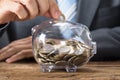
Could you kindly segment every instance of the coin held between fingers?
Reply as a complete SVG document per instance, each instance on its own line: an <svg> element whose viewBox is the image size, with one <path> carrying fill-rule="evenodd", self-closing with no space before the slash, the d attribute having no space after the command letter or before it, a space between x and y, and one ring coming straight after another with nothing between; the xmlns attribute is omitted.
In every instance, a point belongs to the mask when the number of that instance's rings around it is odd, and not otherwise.
<svg viewBox="0 0 120 80"><path fill-rule="evenodd" d="M64 23L66 20L65 16L66 15L62 14L61 15L59 18L59 20L63 21Z"/></svg>

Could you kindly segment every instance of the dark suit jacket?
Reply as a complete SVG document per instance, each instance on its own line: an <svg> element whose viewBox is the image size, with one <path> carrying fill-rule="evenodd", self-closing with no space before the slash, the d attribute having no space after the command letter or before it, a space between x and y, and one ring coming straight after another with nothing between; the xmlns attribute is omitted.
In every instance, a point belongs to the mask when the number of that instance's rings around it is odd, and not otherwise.
<svg viewBox="0 0 120 80"><path fill-rule="evenodd" d="M79 17L78 18L78 22L82 23L88 26L91 31L92 36L94 41L98 42L97 43L97 55L95 55L93 59L100 60L105 60L120 59L120 3L119 1L117 5L113 5L112 3L116 0L108 0L110 1L104 0L82 0L80 7L81 7L78 12Z"/></svg>
<svg viewBox="0 0 120 80"><path fill-rule="evenodd" d="M0 25L0 39L2 35L6 29L8 27L9 23L8 24L4 24Z"/></svg>
<svg viewBox="0 0 120 80"><path fill-rule="evenodd" d="M2 28L0 28L0 37L1 37L4 31L4 29Z"/></svg>
<svg viewBox="0 0 120 80"><path fill-rule="evenodd" d="M92 37L94 39L92 40L97 42L97 54L91 59L94 60L115 60L120 59L120 4L114 5L112 5L113 1L116 1L114 0L108 0L110 1L104 0L82 0L80 3L80 0L79 0L78 9L78 22L79 22L88 26L88 27L91 31ZM46 18L40 17L35 18L35 19L22 22L12 22L9 26L8 32L9 38L10 42L11 41L25 37L31 35L31 28L35 25L41 23L41 22L46 20Z"/></svg>

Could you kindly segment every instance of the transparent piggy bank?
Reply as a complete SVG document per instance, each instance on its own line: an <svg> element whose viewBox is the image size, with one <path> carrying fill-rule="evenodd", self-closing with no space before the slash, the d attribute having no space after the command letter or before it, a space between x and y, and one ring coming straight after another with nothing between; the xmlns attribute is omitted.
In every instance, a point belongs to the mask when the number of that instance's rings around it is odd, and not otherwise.
<svg viewBox="0 0 120 80"><path fill-rule="evenodd" d="M61 69L66 71L69 72L76 72L79 67L87 63L90 59L96 52L96 43L92 41L90 32L86 26L82 24L59 20L52 19L47 21L46 21L42 23L39 25L34 26L32 29L32 44L34 57L37 62L40 66L42 71L45 72L50 72L57 69Z"/></svg>

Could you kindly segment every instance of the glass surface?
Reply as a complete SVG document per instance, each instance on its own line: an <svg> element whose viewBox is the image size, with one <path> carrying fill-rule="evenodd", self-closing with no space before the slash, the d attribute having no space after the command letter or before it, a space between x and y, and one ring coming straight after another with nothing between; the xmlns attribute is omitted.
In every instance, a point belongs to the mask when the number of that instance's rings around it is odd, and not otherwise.
<svg viewBox="0 0 120 80"><path fill-rule="evenodd" d="M40 24L41 25L37 25L32 28L32 42L34 57L37 62L40 66L43 72L50 72L53 70L60 69L64 69L68 72L76 72L77 69L81 66L87 63L90 59L96 52L96 43L92 41L91 35L89 30L86 26L82 24L69 22L67 21L51 19L52 20L49 20Z"/></svg>

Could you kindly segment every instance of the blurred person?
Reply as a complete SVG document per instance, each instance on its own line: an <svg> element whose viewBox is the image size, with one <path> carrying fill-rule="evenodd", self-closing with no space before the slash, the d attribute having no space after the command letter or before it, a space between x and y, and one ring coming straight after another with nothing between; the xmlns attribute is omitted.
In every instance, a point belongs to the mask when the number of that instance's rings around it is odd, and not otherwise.
<svg viewBox="0 0 120 80"><path fill-rule="evenodd" d="M3 48L4 43L8 43L12 41L13 40L9 39L8 38L7 33L11 35L13 36L11 38L14 36L14 37L17 35L13 35L14 34L14 33L14 29L10 29L13 27L16 28L20 27L20 29L24 27L25 31L27 28L29 33L29 30L33 24L32 25L28 22L29 23L24 23L19 25L19 22L16 26L15 24L18 22L16 21L20 22L24 21L31 20L38 16L44 16L53 18L58 19L61 14L61 13L57 5L55 0L0 0L0 46L2 46ZM21 40L17 42L18 41L13 42L13 44L7 46L3 49L0 50L0 60L2 60L14 55L15 53L22 54L18 52L22 52L21 51L23 52L21 53L27 52L25 51L30 52L32 51L31 48L31 36L27 42L23 42L27 40L22 39L24 40L21 43ZM23 48L23 45L21 44L28 44L29 42L29 45L28 46L24 45L26 46ZM20 34L21 36L24 31L22 32L21 30ZM4 32L6 32L6 34L3 35ZM25 50L24 49L29 49L27 50L23 51ZM12 33L13 33L13 34L10 34ZM6 35L7 37L5 37ZM4 36L4 40L3 38ZM18 44L19 42L20 44ZM19 46L19 50L18 48ZM27 25L28 24L30 25ZM7 29L7 32L6 31ZM21 48L20 46L21 45ZM26 55L27 57L27 54ZM29 58L29 55L28 56Z"/></svg>
<svg viewBox="0 0 120 80"><path fill-rule="evenodd" d="M0 0L0 35L2 35L4 29L10 25L4 23L6 23L16 21L20 21L30 19L36 18L34 17L38 16L45 16L49 17L58 18L60 16L60 12L55 0L43 0L45 1L41 0Z"/></svg>
<svg viewBox="0 0 120 80"><path fill-rule="evenodd" d="M66 11L68 9L65 9L66 5L73 0L70 0L65 3L63 3L64 5L61 3L65 0L58 0L58 5L63 7L60 7L63 14L64 13L66 17L67 15L67 19L72 21L75 22L81 23L85 25L90 29L93 41L97 42L97 53L91 60L113 60L120 60L120 53L119 55L120 49L119 49L120 47L120 0L108 0L110 1L104 0L75 0L78 2L73 5L74 6L77 8L72 8L71 10L67 12ZM43 21L48 20L48 18L42 17L38 17L36 18L31 20L20 22L14 22L10 23L9 28L7 31L8 33L9 39L11 43L5 47L0 50L0 60L4 60L9 63L14 62L21 59L31 57L33 56L32 51L31 37L29 37L31 32L31 28L35 25L40 23ZM74 12L74 17L71 17L72 13L70 12L74 9L76 12L75 14ZM62 10L65 10L65 14ZM14 35L16 36L11 36ZM20 39L23 38L25 39ZM69 14L71 13L71 15ZM18 39L20 40L17 40ZM14 41L15 40L17 41ZM14 42L11 42L12 41Z"/></svg>

